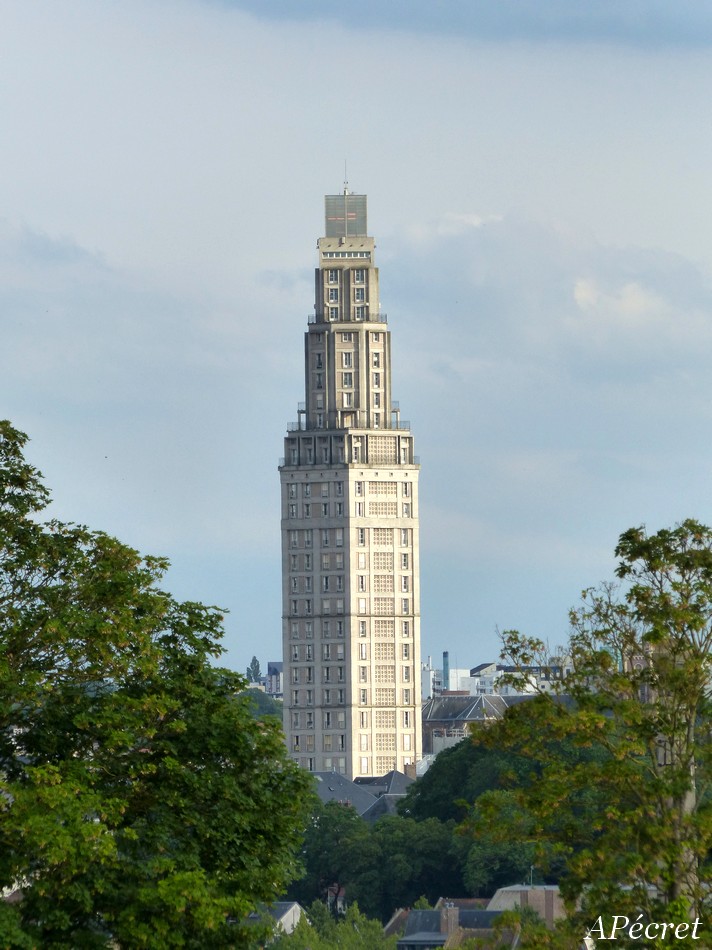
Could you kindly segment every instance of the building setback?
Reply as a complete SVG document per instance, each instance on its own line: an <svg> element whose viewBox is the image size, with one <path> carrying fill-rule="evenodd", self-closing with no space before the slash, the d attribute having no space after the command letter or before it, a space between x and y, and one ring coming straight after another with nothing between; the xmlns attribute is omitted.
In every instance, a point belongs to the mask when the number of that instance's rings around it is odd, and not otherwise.
<svg viewBox="0 0 712 950"><path fill-rule="evenodd" d="M289 425L280 467L282 531L284 726L290 755L306 769L321 772L334 770L351 778L377 775L414 765L421 755L420 687L420 620L418 486L419 469L409 423L401 420L398 404L392 401L390 333L379 305L378 270L374 262L374 238L367 236L367 198L345 192L325 197L325 236L318 240L315 304L305 336L305 402L299 406L297 421Z"/></svg>

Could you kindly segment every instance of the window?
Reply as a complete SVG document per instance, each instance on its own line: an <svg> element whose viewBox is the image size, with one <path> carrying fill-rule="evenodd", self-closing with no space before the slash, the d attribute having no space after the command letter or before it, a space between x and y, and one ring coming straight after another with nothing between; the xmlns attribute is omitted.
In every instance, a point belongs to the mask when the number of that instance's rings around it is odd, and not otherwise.
<svg viewBox="0 0 712 950"><path fill-rule="evenodd" d="M357 542L359 546L364 546L366 543L366 529L362 528L357 528Z"/></svg>
<svg viewBox="0 0 712 950"><path fill-rule="evenodd" d="M343 666L339 666L338 668L337 666L338 680L340 682L344 682L345 680L345 671Z"/></svg>
<svg viewBox="0 0 712 950"><path fill-rule="evenodd" d="M367 637L367 621L359 621L359 637Z"/></svg>
<svg viewBox="0 0 712 950"><path fill-rule="evenodd" d="M338 283L338 269L329 269L327 273L328 274L327 278L329 283Z"/></svg>
<svg viewBox="0 0 712 950"><path fill-rule="evenodd" d="M380 360L381 356L380 352L374 352L372 355L372 364L374 368L380 368Z"/></svg>
<svg viewBox="0 0 712 950"><path fill-rule="evenodd" d="M411 504L409 503L403 503L403 517L411 517Z"/></svg>
<svg viewBox="0 0 712 950"><path fill-rule="evenodd" d="M356 303L363 303L365 300L365 288L356 288L354 292L354 299Z"/></svg>
<svg viewBox="0 0 712 950"><path fill-rule="evenodd" d="M305 529L304 534L305 548L311 548L313 544L313 533L312 529Z"/></svg>
<svg viewBox="0 0 712 950"><path fill-rule="evenodd" d="M400 533L401 535L401 546L408 546L409 542L409 529L403 528Z"/></svg>
<svg viewBox="0 0 712 950"><path fill-rule="evenodd" d="M367 705L368 701L368 693L367 689L361 689L359 694L360 698L360 705Z"/></svg>
<svg viewBox="0 0 712 950"><path fill-rule="evenodd" d="M365 280L365 269L361 268L357 268L353 271L354 277L354 283L363 283Z"/></svg>
<svg viewBox="0 0 712 950"><path fill-rule="evenodd" d="M332 751L332 735L323 735L323 751L328 752Z"/></svg>
<svg viewBox="0 0 712 950"><path fill-rule="evenodd" d="M327 482L323 482L321 486L321 495L323 498L329 496L329 483Z"/></svg>
<svg viewBox="0 0 712 950"><path fill-rule="evenodd" d="M344 388L353 388L353 374L350 372L344 372L342 375L342 384Z"/></svg>
<svg viewBox="0 0 712 950"><path fill-rule="evenodd" d="M292 661L298 661L299 659L299 649L298 645L293 645L292 650Z"/></svg>
<svg viewBox="0 0 712 950"><path fill-rule="evenodd" d="M313 621L305 621L305 635L307 639L313 639Z"/></svg>
<svg viewBox="0 0 712 950"><path fill-rule="evenodd" d="M372 378L372 384L374 388L380 388L381 384L381 374L378 372L374 372Z"/></svg>
<svg viewBox="0 0 712 950"><path fill-rule="evenodd" d="M330 682L331 678L331 667L324 667L322 670L322 682L326 683Z"/></svg>
<svg viewBox="0 0 712 950"><path fill-rule="evenodd" d="M291 578L291 589L294 594L298 591L298 579L296 576Z"/></svg>
<svg viewBox="0 0 712 950"><path fill-rule="evenodd" d="M306 693L306 703L309 707L313 705L313 690L307 690Z"/></svg>
<svg viewBox="0 0 712 950"><path fill-rule="evenodd" d="M299 636L299 626L297 621L293 621L291 625L291 635L293 639L297 639Z"/></svg>
<svg viewBox="0 0 712 950"><path fill-rule="evenodd" d="M339 481L335 483L335 493L337 497L339 497L343 496L343 482Z"/></svg>
<svg viewBox="0 0 712 950"><path fill-rule="evenodd" d="M403 724L404 728L412 728L412 716L411 712L407 710L403 712Z"/></svg>
<svg viewBox="0 0 712 950"><path fill-rule="evenodd" d="M310 503L305 503L303 507L304 507L304 511L303 514L305 518L311 517L311 507Z"/></svg>
<svg viewBox="0 0 712 950"><path fill-rule="evenodd" d="M331 698L331 690L326 688L323 692L323 701L326 705L330 704Z"/></svg>
<svg viewBox="0 0 712 950"><path fill-rule="evenodd" d="M328 592L329 590L330 579L329 576L324 576L322 579L322 588L323 592Z"/></svg>
<svg viewBox="0 0 712 950"><path fill-rule="evenodd" d="M290 504L289 507L289 518L294 520L297 516L297 504Z"/></svg>
<svg viewBox="0 0 712 950"><path fill-rule="evenodd" d="M373 332L371 335L372 341L375 343L379 343L381 339L381 333L379 332Z"/></svg>
<svg viewBox="0 0 712 950"><path fill-rule="evenodd" d="M298 729L300 724L300 714L297 712L292 712L292 729Z"/></svg>
<svg viewBox="0 0 712 950"><path fill-rule="evenodd" d="M368 682L368 666L359 666L359 681L364 683Z"/></svg>
<svg viewBox="0 0 712 950"><path fill-rule="evenodd" d="M297 600L292 600L291 603L291 613L293 614L297 614L298 610L297 604L298 606L298 604Z"/></svg>
<svg viewBox="0 0 712 950"><path fill-rule="evenodd" d="M306 712L306 729L314 729L314 716L313 712Z"/></svg>
<svg viewBox="0 0 712 950"><path fill-rule="evenodd" d="M329 534L328 529L322 529L321 534L321 547L329 547Z"/></svg>
<svg viewBox="0 0 712 950"><path fill-rule="evenodd" d="M359 591L364 592L366 591L366 575L358 575L357 582Z"/></svg>
<svg viewBox="0 0 712 950"><path fill-rule="evenodd" d="M315 369L323 369L323 354L317 353L315 356Z"/></svg>
<svg viewBox="0 0 712 950"><path fill-rule="evenodd" d="M373 394L373 400L374 408L380 408L381 406L381 394L377 392Z"/></svg>
<svg viewBox="0 0 712 950"><path fill-rule="evenodd" d="M315 373L315 387L318 391L323 389L323 373Z"/></svg>
<svg viewBox="0 0 712 950"><path fill-rule="evenodd" d="M329 515L329 504L329 502L322 503L322 517L328 517Z"/></svg>
<svg viewBox="0 0 712 950"><path fill-rule="evenodd" d="M342 354L342 367L348 369L352 367L353 363L353 355L351 351L343 351Z"/></svg>
<svg viewBox="0 0 712 950"><path fill-rule="evenodd" d="M329 288L328 293L328 303L338 303L339 297L339 293L338 288Z"/></svg>
<svg viewBox="0 0 712 950"><path fill-rule="evenodd" d="M410 644L402 644L402 653L403 659L408 660L410 659Z"/></svg>
<svg viewBox="0 0 712 950"><path fill-rule="evenodd" d="M353 394L350 392L343 392L342 394L343 408L351 408L353 404Z"/></svg>
<svg viewBox="0 0 712 950"><path fill-rule="evenodd" d="M344 579L342 575L337 575L336 580L336 592L344 592Z"/></svg>
<svg viewBox="0 0 712 950"><path fill-rule="evenodd" d="M410 603L408 598L403 598L402 601L402 613L406 614L410 612L409 607L410 607Z"/></svg>
<svg viewBox="0 0 712 950"><path fill-rule="evenodd" d="M329 638L330 634L330 621L325 619L322 623L322 634L324 638Z"/></svg>
<svg viewBox="0 0 712 950"><path fill-rule="evenodd" d="M405 682L410 682L411 678L411 668L408 666L402 666L402 680Z"/></svg>
<svg viewBox="0 0 712 950"><path fill-rule="evenodd" d="M360 643L359 646L359 658L362 660L368 660L368 647L366 643Z"/></svg>
<svg viewBox="0 0 712 950"><path fill-rule="evenodd" d="M358 612L361 614L365 614L367 611L367 603L365 598L358 598Z"/></svg>
<svg viewBox="0 0 712 950"><path fill-rule="evenodd" d="M330 307L329 310L329 318L332 322L338 320L338 307Z"/></svg>
<svg viewBox="0 0 712 950"><path fill-rule="evenodd" d="M369 746L368 743L369 738L367 734L361 734L360 737L360 751L368 751Z"/></svg>
<svg viewBox="0 0 712 950"><path fill-rule="evenodd" d="M336 552L335 557L335 565L338 570L343 570L344 564L344 556L343 552Z"/></svg>
<svg viewBox="0 0 712 950"><path fill-rule="evenodd" d="M401 568L405 570L409 569L409 554L404 552L401 556Z"/></svg>
<svg viewBox="0 0 712 950"><path fill-rule="evenodd" d="M405 575L401 577L401 589L404 593L409 591L409 576Z"/></svg>
<svg viewBox="0 0 712 950"><path fill-rule="evenodd" d="M403 497L411 497L411 484L408 482L404 482L402 486Z"/></svg>
<svg viewBox="0 0 712 950"><path fill-rule="evenodd" d="M312 569L312 554L308 553L304 555L304 569L308 571Z"/></svg>
<svg viewBox="0 0 712 950"><path fill-rule="evenodd" d="M403 736L403 751L411 751L411 743L412 739L411 735L407 734Z"/></svg>
<svg viewBox="0 0 712 950"><path fill-rule="evenodd" d="M344 634L344 626L343 621L336 621L336 627L337 637L343 638ZM338 605L341 604L341 612L343 612L343 601L337 601L337 612L338 610Z"/></svg>
<svg viewBox="0 0 712 950"><path fill-rule="evenodd" d="M373 427L376 428L380 428L380 413L374 413L373 418Z"/></svg>
<svg viewBox="0 0 712 950"><path fill-rule="evenodd" d="M330 556L327 552L326 554L322 554L321 559L321 567L323 571L328 570L330 565Z"/></svg>
<svg viewBox="0 0 712 950"><path fill-rule="evenodd" d="M345 647L343 643L339 643L335 646L337 646L337 660L344 661Z"/></svg>
<svg viewBox="0 0 712 950"><path fill-rule="evenodd" d="M289 483L289 498L291 499L296 498L297 494L297 487L296 483Z"/></svg>
<svg viewBox="0 0 712 950"><path fill-rule="evenodd" d="M355 494L358 496L362 496L364 493L364 482L358 480L355 484Z"/></svg>
<svg viewBox="0 0 712 950"><path fill-rule="evenodd" d="M408 689L403 689L402 693L403 699L403 705L411 705L411 688L406 688Z"/></svg>
<svg viewBox="0 0 712 950"><path fill-rule="evenodd" d="M360 321L366 319L366 307L363 305L357 305L355 308L355 319Z"/></svg>
<svg viewBox="0 0 712 950"><path fill-rule="evenodd" d="M366 570L367 566L367 557L365 552L358 552L358 566L359 570Z"/></svg>
<svg viewBox="0 0 712 950"><path fill-rule="evenodd" d="M312 593L312 576L307 576L304 580L304 588L305 592Z"/></svg>
<svg viewBox="0 0 712 950"><path fill-rule="evenodd" d="M345 701L345 692L343 689L339 689L337 695L337 701L339 705L344 705ZM344 721L343 714L339 712L340 722L343 723Z"/></svg>
<svg viewBox="0 0 712 950"><path fill-rule="evenodd" d="M336 517L343 517L344 511L344 507L343 502L335 502L335 513Z"/></svg>
<svg viewBox="0 0 712 950"><path fill-rule="evenodd" d="M335 528L335 541L336 547L343 547L343 528Z"/></svg>
<svg viewBox="0 0 712 950"><path fill-rule="evenodd" d="M353 333L349 332L345 332L341 334L341 341L344 342L353 342Z"/></svg>
<svg viewBox="0 0 712 950"><path fill-rule="evenodd" d="M322 658L325 660L330 660L331 656L331 644L322 644Z"/></svg>
<svg viewBox="0 0 712 950"><path fill-rule="evenodd" d="M298 554L292 554L290 560L290 570L294 571L298 570Z"/></svg>
<svg viewBox="0 0 712 950"><path fill-rule="evenodd" d="M312 601L310 600L306 600L304 601L305 607L305 614L307 615L311 615L312 611Z"/></svg>
<svg viewBox="0 0 712 950"><path fill-rule="evenodd" d="M355 517L364 517L365 511L365 506L364 502L355 502Z"/></svg>
<svg viewBox="0 0 712 950"><path fill-rule="evenodd" d="M297 706L299 705L299 691L297 690L293 690L292 695L292 705Z"/></svg>

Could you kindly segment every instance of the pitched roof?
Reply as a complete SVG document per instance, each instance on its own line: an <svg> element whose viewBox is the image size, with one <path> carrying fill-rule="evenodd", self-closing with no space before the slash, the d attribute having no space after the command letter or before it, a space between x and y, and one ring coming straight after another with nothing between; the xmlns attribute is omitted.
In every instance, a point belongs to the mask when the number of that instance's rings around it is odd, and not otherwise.
<svg viewBox="0 0 712 950"><path fill-rule="evenodd" d="M377 800L376 796L366 789L351 781L341 774L335 772L314 772L316 791L322 803L333 801L351 805L359 815L363 815Z"/></svg>

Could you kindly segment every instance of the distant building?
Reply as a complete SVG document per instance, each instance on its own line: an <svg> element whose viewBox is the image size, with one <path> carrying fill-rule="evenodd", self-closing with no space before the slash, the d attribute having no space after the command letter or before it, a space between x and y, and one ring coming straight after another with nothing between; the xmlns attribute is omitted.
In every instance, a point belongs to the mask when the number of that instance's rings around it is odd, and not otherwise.
<svg viewBox="0 0 712 950"><path fill-rule="evenodd" d="M266 693L275 699L283 699L283 661L268 661L267 674L261 681L264 686Z"/></svg>

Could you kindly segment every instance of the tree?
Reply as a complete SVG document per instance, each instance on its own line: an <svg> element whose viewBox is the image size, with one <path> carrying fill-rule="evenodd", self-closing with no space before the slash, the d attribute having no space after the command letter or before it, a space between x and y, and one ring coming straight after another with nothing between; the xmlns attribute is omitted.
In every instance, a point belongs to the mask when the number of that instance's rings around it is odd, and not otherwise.
<svg viewBox="0 0 712 950"><path fill-rule="evenodd" d="M253 655L252 659L246 670L246 676L249 683L258 683L262 677L262 674L259 661L256 656Z"/></svg>
<svg viewBox="0 0 712 950"><path fill-rule="evenodd" d="M712 727L710 695L712 648L712 530L691 520L649 536L642 527L624 532L616 549L618 583L584 592L582 606L571 613L572 629L568 652L574 669L559 690L571 699L544 695L521 706L487 731L487 742L536 757L542 764L540 782L518 791L519 820L508 828L537 843L549 842L567 860L561 888L571 907L580 899L583 909L571 918L589 926L600 913L643 914L647 919L684 921L700 916L707 896L712 842ZM520 667L547 661L543 643L509 631L504 637L504 655ZM560 741L587 751L587 757L575 764L556 753ZM497 793L489 796L489 822L497 821Z"/></svg>
<svg viewBox="0 0 712 950"><path fill-rule="evenodd" d="M271 946L278 950L345 950L396 950L397 936L386 937L379 922L369 918L360 912L357 904L352 904L341 921L323 913L317 905L312 905L309 909L310 922L303 917L292 934L280 936Z"/></svg>
<svg viewBox="0 0 712 950"><path fill-rule="evenodd" d="M0 884L22 889L22 901L0 905L0 946L85 948L115 945L145 948L247 946L253 936L242 923L258 902L275 900L296 869L295 854L305 816L308 777L288 761L278 723L255 720L240 693L245 679L211 664L221 651L221 612L197 603L178 603L159 586L167 561L144 556L106 535L83 527L39 519L50 498L38 472L23 457L26 436L0 421Z"/></svg>
<svg viewBox="0 0 712 950"><path fill-rule="evenodd" d="M283 705L281 700L277 700L260 689L254 688L249 688L242 694L247 698L254 717L260 719L266 716L276 717L280 723L282 722L283 710Z"/></svg>

